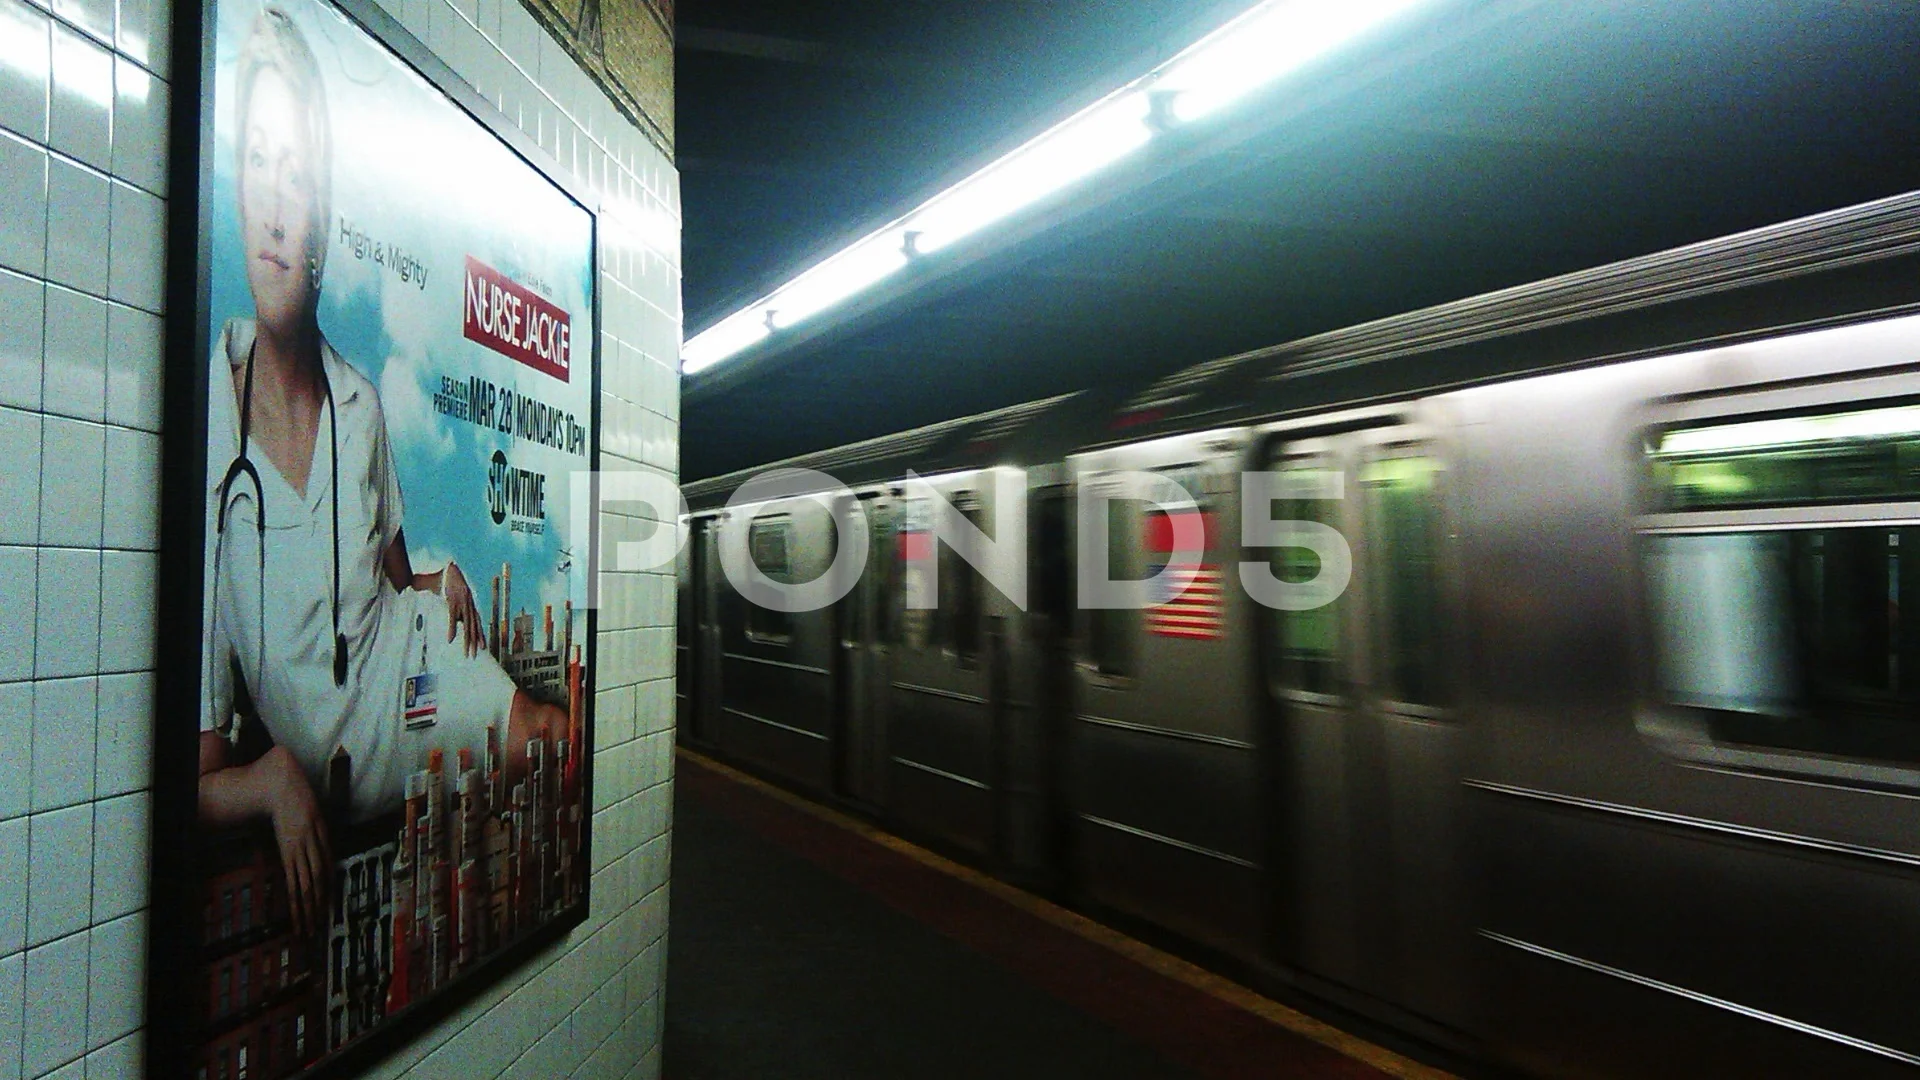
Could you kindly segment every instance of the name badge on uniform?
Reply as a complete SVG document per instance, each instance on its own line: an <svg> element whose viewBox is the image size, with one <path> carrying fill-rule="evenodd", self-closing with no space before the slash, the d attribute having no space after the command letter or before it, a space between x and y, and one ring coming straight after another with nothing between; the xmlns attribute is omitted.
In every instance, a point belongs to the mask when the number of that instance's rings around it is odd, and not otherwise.
<svg viewBox="0 0 1920 1080"><path fill-rule="evenodd" d="M437 722L437 675L430 673L421 673L404 678L403 713L406 728L410 730L430 727Z"/></svg>
<svg viewBox="0 0 1920 1080"><path fill-rule="evenodd" d="M408 730L417 730L433 726L437 720L437 676L428 670L428 655L426 642L422 639L418 674L403 677L403 713L404 727ZM424 634L425 622L424 616L415 612L415 633Z"/></svg>

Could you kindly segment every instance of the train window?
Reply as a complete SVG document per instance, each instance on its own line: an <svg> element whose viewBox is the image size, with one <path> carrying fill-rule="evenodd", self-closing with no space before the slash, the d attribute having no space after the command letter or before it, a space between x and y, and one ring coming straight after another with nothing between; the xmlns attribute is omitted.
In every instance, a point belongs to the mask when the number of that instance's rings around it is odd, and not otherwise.
<svg viewBox="0 0 1920 1080"><path fill-rule="evenodd" d="M875 543L887 545L880 555L881 584L882 590L879 606L879 613L881 621L880 640L896 644L901 642L904 628L899 609L904 603L903 561L900 555L900 547L907 541L897 522L890 513L876 534Z"/></svg>
<svg viewBox="0 0 1920 1080"><path fill-rule="evenodd" d="M1446 705L1442 672L1446 626L1440 598L1439 539L1435 493L1439 463L1428 456L1383 457L1363 464L1358 478L1366 499L1372 554L1377 690L1386 699L1413 704Z"/></svg>
<svg viewBox="0 0 1920 1080"><path fill-rule="evenodd" d="M1282 686L1321 695L1341 693L1346 598L1344 594L1330 603L1308 610L1274 610L1276 659ZM1341 502L1328 499L1279 499L1274 510L1274 520L1312 521L1338 529ZM1318 557L1308 548L1277 547L1270 554L1272 570L1282 582L1308 582L1321 572ZM1277 470L1289 477L1298 491L1322 490L1335 468L1316 459L1296 459L1280 463Z"/></svg>
<svg viewBox="0 0 1920 1080"><path fill-rule="evenodd" d="M1088 659L1099 674L1121 678L1131 676L1135 667L1135 612L1125 609L1088 609L1086 613L1088 620ZM1107 543L1109 576L1112 581L1139 580L1146 576L1138 553L1137 535L1147 502L1115 498L1107 502Z"/></svg>
<svg viewBox="0 0 1920 1080"><path fill-rule="evenodd" d="M749 554L754 564L761 572L774 581L788 583L792 582L790 553L791 521L785 518L770 518L753 521L749 529L748 542ZM791 641L790 614L748 602L746 606L746 634L749 640L763 644L786 645Z"/></svg>
<svg viewBox="0 0 1920 1080"><path fill-rule="evenodd" d="M888 605L899 609L894 640L906 648L923 651L936 643L935 612L906 606L908 596L924 586L923 575L928 573L926 556L936 542L933 532L932 507L929 499L906 499L901 505L901 515L896 536L896 555L891 576L893 601Z"/></svg>
<svg viewBox="0 0 1920 1080"><path fill-rule="evenodd" d="M1783 417L1666 430L1647 445L1654 505L1666 515L1641 541L1660 692L1666 701L1704 716L1713 742L1836 757L1920 764L1920 528L1910 524L1913 508L1882 505L1920 500L1920 407L1896 407Z"/></svg>
<svg viewBox="0 0 1920 1080"><path fill-rule="evenodd" d="M976 662L980 651L980 626L982 615L981 576L949 546L943 546L940 553L940 577L942 589L939 617L941 641L964 665ZM963 492L954 502L963 517L975 528L983 528L982 516L978 504Z"/></svg>
<svg viewBox="0 0 1920 1080"><path fill-rule="evenodd" d="M850 595L861 597L871 590L873 599L860 601L864 609L860 622L861 632L874 642L890 642L896 637L894 606L897 602L897 564L891 556L896 540L891 516L878 499L868 499L862 504L868 518L870 543L867 565L860 588Z"/></svg>
<svg viewBox="0 0 1920 1080"><path fill-rule="evenodd" d="M937 607L933 610L906 608L901 597L897 640L912 650L940 649L951 653L968 665L978 657L982 609L981 578L951 546L938 542L933 531L933 514L938 511L932 499L914 499L903 504L903 516L898 534L895 581L906 588L915 575L924 575L937 568ZM955 507L974 528L982 528L982 517L977 501L963 491L954 498ZM924 557L933 550L933 560Z"/></svg>
<svg viewBox="0 0 1920 1080"><path fill-rule="evenodd" d="M1049 492L1041 497L1033 517L1033 548L1030 593L1032 609L1061 626L1070 618L1072 606L1072 571L1067 555L1066 524L1067 500L1057 493Z"/></svg>
<svg viewBox="0 0 1920 1080"><path fill-rule="evenodd" d="M1716 741L1853 757L1920 762L1920 631L1907 611L1920 611L1920 575L1913 552L1920 541L1920 529L1904 527L1833 527L1648 536L1646 566L1659 652L1661 685L1668 701L1709 711Z"/></svg>
<svg viewBox="0 0 1920 1080"><path fill-rule="evenodd" d="M1660 433L1648 450L1657 510L1680 511L1920 499L1920 404L1836 413L1786 416L1670 429Z"/></svg>

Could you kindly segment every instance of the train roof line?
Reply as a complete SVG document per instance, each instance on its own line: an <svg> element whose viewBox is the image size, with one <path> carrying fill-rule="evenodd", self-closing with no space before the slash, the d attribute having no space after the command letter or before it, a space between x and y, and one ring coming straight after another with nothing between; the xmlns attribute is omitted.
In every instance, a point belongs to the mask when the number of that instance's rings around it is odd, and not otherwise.
<svg viewBox="0 0 1920 1080"><path fill-rule="evenodd" d="M1123 405L1117 424L1096 443L1104 446L1219 424L1247 423L1292 411L1289 404L1272 400L1282 383L1544 331L1754 287L1773 281L1808 277L1860 264L1920 253L1920 192L1908 192L1484 293L1195 364L1163 377ZM1553 363L1523 364L1497 373L1505 378L1552 368ZM1410 384L1398 390L1438 389L1460 381L1435 377L1425 386ZM1610 359L1632 354L1599 351Z"/></svg>
<svg viewBox="0 0 1920 1080"><path fill-rule="evenodd" d="M1015 433L1022 422L1057 405L1081 396L1082 390L1025 402L818 451L814 451L687 484L684 492L690 501L726 493L752 477L778 469L809 469L825 472L884 461L896 457L940 448L943 439L975 426L992 429L988 433L1000 438Z"/></svg>
<svg viewBox="0 0 1920 1080"><path fill-rule="evenodd" d="M1283 372L1267 373L1266 378L1297 377L1420 352L1426 352L1738 288L1781 277L1796 276L1920 251L1920 192L1910 192L1652 253L1331 331L1239 356L1238 364L1282 357L1291 358Z"/></svg>

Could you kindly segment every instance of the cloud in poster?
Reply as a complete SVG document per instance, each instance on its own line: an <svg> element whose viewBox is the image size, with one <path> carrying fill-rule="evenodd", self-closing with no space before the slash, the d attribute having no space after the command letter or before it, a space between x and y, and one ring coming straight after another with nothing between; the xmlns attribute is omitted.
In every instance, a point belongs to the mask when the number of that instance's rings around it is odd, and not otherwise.
<svg viewBox="0 0 1920 1080"><path fill-rule="evenodd" d="M409 449L423 453L435 461L442 461L452 456L457 449L455 437L451 428L439 422L427 389L433 376L423 348L398 348L385 359L379 379L379 392L389 429L399 438L404 437Z"/></svg>

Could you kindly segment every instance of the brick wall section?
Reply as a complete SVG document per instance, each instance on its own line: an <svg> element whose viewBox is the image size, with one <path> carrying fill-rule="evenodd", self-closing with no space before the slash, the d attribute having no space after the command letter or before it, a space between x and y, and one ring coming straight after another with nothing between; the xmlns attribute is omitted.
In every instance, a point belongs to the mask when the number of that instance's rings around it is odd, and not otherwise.
<svg viewBox="0 0 1920 1080"><path fill-rule="evenodd" d="M141 1076L158 516L170 12L166 0L0 0L0 470L0 875L0 1080ZM379 1076L627 1078L658 1076L666 933L673 700L673 582L669 571L607 575L601 625L590 921L374 1071ZM603 466L678 473L679 210L677 173L658 142L618 112L516 0L390 0L387 9L601 201ZM637 518L604 516L609 541L649 528Z"/></svg>
<svg viewBox="0 0 1920 1080"><path fill-rule="evenodd" d="M674 60L672 48L673 7L650 0L523 0L539 22L593 78L646 133L672 154L674 142Z"/></svg>

